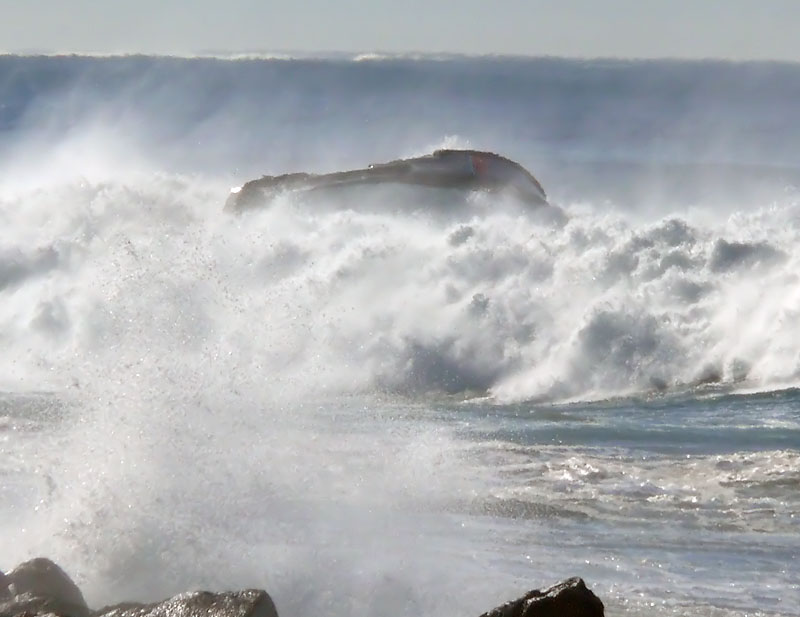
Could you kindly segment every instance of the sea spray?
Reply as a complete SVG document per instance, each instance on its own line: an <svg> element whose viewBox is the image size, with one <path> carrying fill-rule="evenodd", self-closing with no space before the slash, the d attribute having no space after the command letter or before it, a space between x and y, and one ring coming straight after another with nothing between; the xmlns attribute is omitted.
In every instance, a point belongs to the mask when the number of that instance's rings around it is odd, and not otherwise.
<svg viewBox="0 0 800 617"><path fill-rule="evenodd" d="M125 598L151 600L190 588L267 587L283 612L420 614L446 610L467 614L558 578L581 574L621 612L722 612L797 612L795 521L798 447L796 326L797 194L793 186L796 69L791 66L529 60L249 61L5 57L0 176L0 333L2 340L0 551L10 565L43 553L74 574L93 605ZM412 192L388 206L364 195L320 208L288 194L241 218L221 212L229 187L263 173L330 171L428 151L444 144L497 150L529 166L568 217L562 222L540 220L490 196L465 202Z"/></svg>

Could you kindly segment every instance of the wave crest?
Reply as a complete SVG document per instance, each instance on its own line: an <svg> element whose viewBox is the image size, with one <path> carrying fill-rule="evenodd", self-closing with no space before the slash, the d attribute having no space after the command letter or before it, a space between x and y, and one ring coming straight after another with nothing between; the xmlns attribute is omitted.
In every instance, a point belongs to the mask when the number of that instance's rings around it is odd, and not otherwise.
<svg viewBox="0 0 800 617"><path fill-rule="evenodd" d="M405 392L489 393L502 400L563 400L665 390L715 382L770 388L797 380L800 361L790 342L798 336L797 206L793 203L731 218L716 226L678 216L639 226L608 214L576 213L563 225L534 220L494 202L467 220L426 216L417 205L411 215L346 208L318 210L285 200L264 212L234 220L220 214L218 189L179 177L151 176L136 182L57 187L4 202L4 211L24 213L6 233L2 279L6 301L2 318L6 339L32 367L47 366L49 376L70 384L75 366L64 359L97 352L98 345L112 345L133 355L179 349L186 365L210 360L204 356L223 347L243 360L224 369L247 375L254 371L309 387L352 391L382 389ZM61 203L61 211L33 231L28 223L43 220L52 203Z"/></svg>

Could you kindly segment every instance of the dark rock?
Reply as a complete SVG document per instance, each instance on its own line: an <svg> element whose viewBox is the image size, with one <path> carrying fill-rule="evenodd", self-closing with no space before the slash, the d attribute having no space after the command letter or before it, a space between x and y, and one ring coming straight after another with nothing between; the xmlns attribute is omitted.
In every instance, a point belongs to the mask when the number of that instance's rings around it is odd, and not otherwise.
<svg viewBox="0 0 800 617"><path fill-rule="evenodd" d="M37 558L22 564L6 576L0 571L0 617L31 617L48 614L60 617L278 617L274 603L268 594L261 590L248 590L222 593L198 592L184 593L163 601L151 604L125 603L106 607L98 611L90 611L79 589L59 566L46 558Z"/></svg>
<svg viewBox="0 0 800 617"><path fill-rule="evenodd" d="M57 564L45 558L38 558L22 564L6 576L0 571L0 617L35 617L41 615L52 615L56 617L279 617L271 597L263 590L252 589L232 592L212 593L203 591L183 593L166 600L152 604L124 603L105 607L97 611L90 611L79 589ZM571 578L542 591L532 590L524 596L485 613L479 617L604 617L603 603L588 589L581 578Z"/></svg>
<svg viewBox="0 0 800 617"><path fill-rule="evenodd" d="M589 590L581 578L571 578L542 591L534 589L521 598L502 605L480 616L481 617L604 617L604 607L600 599Z"/></svg>
<svg viewBox="0 0 800 617"><path fill-rule="evenodd" d="M265 591L252 589L242 591L219 593L200 592L184 593L159 603L149 604L133 604L129 603L106 607L94 613L92 617L263 617L278 617L274 603Z"/></svg>
<svg viewBox="0 0 800 617"><path fill-rule="evenodd" d="M10 597L10 590L7 588L10 583L7 576L0 570L0 602Z"/></svg>
<svg viewBox="0 0 800 617"><path fill-rule="evenodd" d="M4 596L0 593L0 617L9 617L23 613L32 614L54 613L63 617L89 617L90 611L79 589L63 570L49 559L37 558L23 563L5 576L4 582L7 586L8 594Z"/></svg>

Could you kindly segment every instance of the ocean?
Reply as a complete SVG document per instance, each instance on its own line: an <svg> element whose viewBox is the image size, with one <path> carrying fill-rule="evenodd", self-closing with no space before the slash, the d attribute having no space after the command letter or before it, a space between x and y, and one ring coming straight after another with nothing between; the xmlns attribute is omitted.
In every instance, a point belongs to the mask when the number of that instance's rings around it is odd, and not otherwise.
<svg viewBox="0 0 800 617"><path fill-rule="evenodd" d="M475 615L527 591L578 575L604 600L608 615L682 615L720 617L800 613L800 64L426 56L193 57L0 56L0 570L40 554L52 558L74 577L92 607L127 600L155 600L189 589L266 588L282 615ZM327 208L286 193L239 217L222 211L230 188L263 174L336 171L429 152L440 147L486 149L514 159L537 176L564 220L543 219L497 195L433 196L427 188L395 195L354 193Z"/></svg>

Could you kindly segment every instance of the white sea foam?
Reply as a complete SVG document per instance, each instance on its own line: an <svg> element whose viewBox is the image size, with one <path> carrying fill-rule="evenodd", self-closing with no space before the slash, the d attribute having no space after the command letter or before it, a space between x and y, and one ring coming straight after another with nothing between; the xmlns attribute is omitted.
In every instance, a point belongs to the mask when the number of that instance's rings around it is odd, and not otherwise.
<svg viewBox="0 0 800 617"><path fill-rule="evenodd" d="M194 587L268 587L283 613L475 613L552 579L582 573L611 605L636 614L656 603L661 615L700 601L693 614L762 610L797 612L797 589L784 565L795 553L796 419L788 402L777 414L735 403L706 415L704 395L730 391L773 392L798 383L797 193L768 168L725 167L723 190L704 202L708 158L770 164L795 160L789 122L797 106L780 106L794 82L789 68L459 59L455 62L217 61L138 58L0 58L22 68L3 87L30 98L0 111L6 138L0 145L0 335L2 339L0 417L0 543L1 567L43 552L73 571L92 603L154 598ZM389 203L357 196L319 207L288 195L240 218L221 212L228 187L263 172L324 171L428 151L441 146L488 148L518 158L535 172L569 219L550 221L486 196L454 201L411 191ZM636 406L629 421L614 424L629 396L666 399L669 412L686 403L696 412L681 423ZM661 195L641 167L624 166L654 154L683 165ZM607 419L584 406L548 407L549 403L610 398ZM746 171L769 185L730 184ZM751 90L741 75L771 88ZM505 433L505 413L521 423ZM776 144L773 123L787 127Z"/></svg>
<svg viewBox="0 0 800 617"><path fill-rule="evenodd" d="M501 400L592 398L678 388L711 382L767 389L796 383L800 365L795 348L798 304L797 206L792 200L707 226L679 216L636 227L611 214L575 214L562 226L514 212L485 196L480 215L427 216L422 203L408 215L357 210L318 210L284 200L267 210L232 219L221 214L219 186L179 177L147 176L133 182L68 184L9 197L2 203L4 260L0 278L8 296L2 315L7 344L19 350L5 359L7 376L17 369L39 381L31 367L47 365L49 378L69 383L71 366L61 361L119 343L130 328L167 346L182 345L194 351L219 340L263 366L276 380L314 374L304 386L348 392L381 389L405 391L488 392Z"/></svg>

